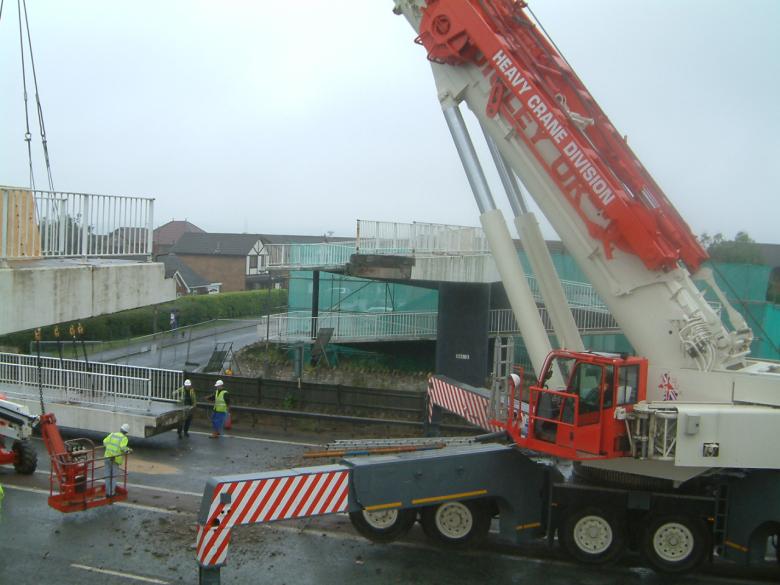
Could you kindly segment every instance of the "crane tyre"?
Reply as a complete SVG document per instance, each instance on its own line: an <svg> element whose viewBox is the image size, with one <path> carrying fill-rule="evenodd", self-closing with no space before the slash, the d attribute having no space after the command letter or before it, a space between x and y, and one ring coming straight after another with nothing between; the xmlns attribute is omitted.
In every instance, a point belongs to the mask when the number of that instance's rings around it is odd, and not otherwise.
<svg viewBox="0 0 780 585"><path fill-rule="evenodd" d="M695 568L709 555L710 541L706 527L700 519L683 514L662 515L651 516L642 533L641 546L642 553L652 568L661 573L674 574L679 574L687 572Z"/></svg>
<svg viewBox="0 0 780 585"><path fill-rule="evenodd" d="M424 508L421 515L421 523L426 536L436 544L451 548L460 548L470 545L477 544L483 540L489 531L492 516L490 507L487 502L476 500L468 500L466 501L452 501Z"/></svg>
<svg viewBox="0 0 780 585"><path fill-rule="evenodd" d="M574 559L585 564L598 565L608 564L617 560L623 552L626 542L624 525L613 513L606 509L595 506L586 506L572 511L565 516L559 528L559 541L564 550Z"/></svg>
<svg viewBox="0 0 780 585"><path fill-rule="evenodd" d="M417 514L415 509L388 509L386 510L369 511L363 510L349 513L351 523L360 534L371 541L379 543L389 543L405 535L415 523Z"/></svg>
<svg viewBox="0 0 780 585"><path fill-rule="evenodd" d="M16 440L13 444L12 448L16 455L14 465L14 467L17 473L28 475L34 473L37 467L37 453L29 440Z"/></svg>

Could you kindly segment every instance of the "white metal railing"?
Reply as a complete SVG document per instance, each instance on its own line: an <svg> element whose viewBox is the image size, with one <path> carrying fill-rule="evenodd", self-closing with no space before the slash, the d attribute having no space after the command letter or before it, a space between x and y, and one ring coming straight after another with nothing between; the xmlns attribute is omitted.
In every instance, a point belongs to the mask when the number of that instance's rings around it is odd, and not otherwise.
<svg viewBox="0 0 780 585"><path fill-rule="evenodd" d="M174 391L181 386L183 375L181 371L159 369L108 363L40 357L40 365L36 356L18 354L0 353L0 380L5 394L37 399L39 382L44 394L44 401L59 401L90 405L110 406L115 409L130 410L149 410L153 401L175 401Z"/></svg>
<svg viewBox="0 0 780 585"><path fill-rule="evenodd" d="M572 312L579 331L583 333L594 332L620 332L620 327L610 313L597 310L575 308ZM490 311L489 320L489 334L519 334L519 328L511 309L497 309ZM548 334L553 332L551 320L545 307L540 307L539 311Z"/></svg>
<svg viewBox="0 0 780 585"><path fill-rule="evenodd" d="M386 222L358 220L356 246L359 253L384 254L445 254L486 253L490 252L486 236L481 228L416 222L409 223Z"/></svg>
<svg viewBox="0 0 780 585"><path fill-rule="evenodd" d="M271 268L283 268L297 267L301 268L314 267L341 266L349 262L351 255L355 253L355 243L351 241L331 243L299 244L294 243L284 244L268 244L263 247L267 253L267 266Z"/></svg>
<svg viewBox="0 0 780 585"><path fill-rule="evenodd" d="M309 311L293 311L289 313L271 316L272 328L280 339L291 338L311 338L312 331L327 327L334 329L332 339L411 338L428 337L435 337L437 333L437 312L396 312L374 313L324 312L314 319ZM620 328L609 312L575 309L574 314L575 320L581 332L619 332ZM519 329L511 309L496 309L489 312L489 334L519 334ZM552 325L545 308L541 306L539 310L547 332L552 333Z"/></svg>
<svg viewBox="0 0 780 585"><path fill-rule="evenodd" d="M271 319L276 321L274 326L280 338L310 338L314 327L318 331L324 328L334 328L332 339L418 338L435 336L437 329L437 312L407 312L361 313L333 312L321 313L314 319L308 311L295 311L289 313L272 316Z"/></svg>
<svg viewBox="0 0 780 585"><path fill-rule="evenodd" d="M56 192L4 187L0 187L0 258L27 258L93 256L150 256L152 251L153 225L153 198L127 197L65 192Z"/></svg>

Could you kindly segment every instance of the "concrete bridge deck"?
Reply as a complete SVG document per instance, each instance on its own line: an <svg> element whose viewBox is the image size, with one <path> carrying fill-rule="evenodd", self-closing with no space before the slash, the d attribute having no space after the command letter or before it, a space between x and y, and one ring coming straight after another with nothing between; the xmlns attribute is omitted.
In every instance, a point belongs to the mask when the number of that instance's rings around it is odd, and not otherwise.
<svg viewBox="0 0 780 585"><path fill-rule="evenodd" d="M96 362L87 362L43 357L39 360L34 356L0 353L0 392L10 400L27 406L31 413L41 413L41 395L45 410L54 413L61 426L93 431L106 432L114 431L123 423L130 425L130 435L136 437L148 437L174 428L184 411L175 403L175 391L183 383L181 371Z"/></svg>

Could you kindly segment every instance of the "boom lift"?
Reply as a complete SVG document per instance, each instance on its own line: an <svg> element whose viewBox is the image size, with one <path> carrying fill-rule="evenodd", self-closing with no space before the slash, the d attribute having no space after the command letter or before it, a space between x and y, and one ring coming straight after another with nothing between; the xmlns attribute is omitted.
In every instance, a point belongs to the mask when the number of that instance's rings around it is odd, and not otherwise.
<svg viewBox="0 0 780 585"><path fill-rule="evenodd" d="M0 465L7 464L12 464L17 472L21 474L33 474L37 467L37 453L29 441L32 431L32 425L37 417L30 415L25 407L0 398ZM5 447L5 440L12 440L12 445L9 450Z"/></svg>
<svg viewBox="0 0 780 585"><path fill-rule="evenodd" d="M0 441L8 437L14 441L11 449L0 448L0 464L13 464L18 473L33 474L37 467L37 454L29 439L36 428L40 431L50 457L50 494L48 501L50 506L62 512L72 512L119 502L127 499L126 478L126 459L116 486L114 496L105 496L104 477L104 459L99 451L89 439L79 439L63 440L53 414L47 413L40 416L31 415L24 407L0 398Z"/></svg>
<svg viewBox="0 0 780 585"><path fill-rule="evenodd" d="M728 302L704 264L708 254L555 46L540 30L520 0L395 0L395 12L408 19L429 59L442 108L481 213L481 221L523 337L538 374L523 407L522 382L516 375L499 396L434 375L428 395L433 406L461 414L487 430L504 432L511 445L489 444L391 456L343 459L338 465L218 478L207 483L199 519L198 556L202 583L217 583L233 526L347 511L359 532L382 543L402 536L419 517L426 533L441 544L461 546L485 536L491 515L498 515L502 536L517 540L541 536L558 540L574 558L593 565L614 560L628 547L640 550L654 569L674 573L694 568L715 550L720 556L745 561L763 560L769 535L780 535L780 454L773 448L780 423L780 365L747 357L753 336L743 317ZM585 352L553 276L534 218L528 212L517 179L524 185L612 313L639 356ZM551 350L504 219L496 207L459 109L465 102L479 121L514 212L523 243L532 251L534 270L547 285L542 291L557 335L568 349ZM727 324L710 305L695 281L712 290L724 307ZM551 462L575 461L574 476L566 480Z"/></svg>

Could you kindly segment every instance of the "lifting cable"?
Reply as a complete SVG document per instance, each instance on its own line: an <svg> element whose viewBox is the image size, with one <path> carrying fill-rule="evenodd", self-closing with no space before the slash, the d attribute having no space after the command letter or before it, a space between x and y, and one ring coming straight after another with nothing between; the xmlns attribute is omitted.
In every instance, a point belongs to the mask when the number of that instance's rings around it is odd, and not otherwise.
<svg viewBox="0 0 780 585"><path fill-rule="evenodd" d="M30 62L35 90L36 107L38 116L39 128L47 173L48 183L50 191L54 191L54 185L51 170L49 154L42 107L40 97L31 39L27 11L26 0L21 0L24 8L24 13L25 27L27 35Z"/></svg>
<svg viewBox="0 0 780 585"><path fill-rule="evenodd" d="M47 175L49 190L54 191L54 186L48 149L48 144L36 72L27 11L26 0L17 0L20 55L23 89L23 96L25 116L25 130L24 139L27 144L30 188L34 190L36 189L33 163L29 114L27 82L27 74L24 44L24 36L26 31L30 65L35 94L36 108ZM2 19L4 0L0 0L0 19ZM24 14L24 27L22 20Z"/></svg>
<svg viewBox="0 0 780 585"><path fill-rule="evenodd" d="M28 101L28 97L26 79L26 71L24 53L22 22L20 0L17 0L20 48L21 66L23 86L23 95L25 115L25 120L26 126L24 138L27 146L30 180L30 188L35 191L35 182L31 148L31 137L29 121Z"/></svg>

